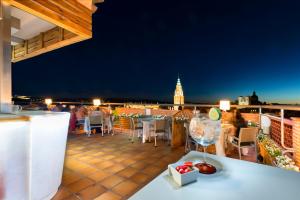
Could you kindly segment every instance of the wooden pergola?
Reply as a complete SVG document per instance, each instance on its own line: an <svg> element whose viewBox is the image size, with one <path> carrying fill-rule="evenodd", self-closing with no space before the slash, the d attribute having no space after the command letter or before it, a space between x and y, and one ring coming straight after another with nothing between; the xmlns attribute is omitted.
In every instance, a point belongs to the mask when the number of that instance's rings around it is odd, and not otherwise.
<svg viewBox="0 0 300 200"><path fill-rule="evenodd" d="M88 39L92 38L92 14L97 10L96 3L101 3L105 0L17 0L0 0L0 112L9 112L9 106L11 103L12 92L11 85L11 63L21 61L68 45Z"/></svg>

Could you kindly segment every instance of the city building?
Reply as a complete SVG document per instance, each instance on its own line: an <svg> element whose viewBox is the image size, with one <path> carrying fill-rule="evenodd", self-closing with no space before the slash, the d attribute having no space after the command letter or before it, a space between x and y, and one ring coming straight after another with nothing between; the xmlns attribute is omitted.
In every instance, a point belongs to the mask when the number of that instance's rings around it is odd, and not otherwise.
<svg viewBox="0 0 300 200"><path fill-rule="evenodd" d="M178 76L176 87L174 94L174 104L184 104L184 95L183 90L180 79ZM178 110L179 106L174 106L174 110Z"/></svg>
<svg viewBox="0 0 300 200"><path fill-rule="evenodd" d="M250 105L250 100L249 96L239 96L238 99L238 105Z"/></svg>
<svg viewBox="0 0 300 200"><path fill-rule="evenodd" d="M258 105L262 103L259 100L258 96L257 96L255 91L254 90L252 96L239 96L238 99L238 105Z"/></svg>
<svg viewBox="0 0 300 200"><path fill-rule="evenodd" d="M257 97L255 90L254 92L253 90L253 93L251 97L250 98L251 105L257 105L261 104L259 101L258 95Z"/></svg>

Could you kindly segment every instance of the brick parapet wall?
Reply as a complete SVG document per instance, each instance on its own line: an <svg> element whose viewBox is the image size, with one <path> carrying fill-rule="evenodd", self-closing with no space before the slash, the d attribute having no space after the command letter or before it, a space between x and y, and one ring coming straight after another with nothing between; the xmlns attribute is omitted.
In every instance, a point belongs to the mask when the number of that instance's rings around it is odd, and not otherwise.
<svg viewBox="0 0 300 200"><path fill-rule="evenodd" d="M293 143L294 155L293 154L295 162L298 167L300 167L300 118L292 118L293 122L293 141L294 139Z"/></svg>
<svg viewBox="0 0 300 200"><path fill-rule="evenodd" d="M279 117L272 116L270 115L265 115L267 116L271 119L270 136L277 144L281 146L281 121ZM284 123L284 144L288 147L292 147L293 145L293 121L285 118ZM241 113L242 117L244 118L246 122L250 120L252 122L256 122L254 123L259 124L259 114L255 113ZM222 115L222 121L224 121L232 123L234 120L234 114L231 112L223 112Z"/></svg>
<svg viewBox="0 0 300 200"><path fill-rule="evenodd" d="M281 146L281 122L280 118L268 115L271 121L270 133L270 137L279 145ZM290 149L293 145L293 121L291 120L285 119L284 122L284 142L285 146L290 147Z"/></svg>

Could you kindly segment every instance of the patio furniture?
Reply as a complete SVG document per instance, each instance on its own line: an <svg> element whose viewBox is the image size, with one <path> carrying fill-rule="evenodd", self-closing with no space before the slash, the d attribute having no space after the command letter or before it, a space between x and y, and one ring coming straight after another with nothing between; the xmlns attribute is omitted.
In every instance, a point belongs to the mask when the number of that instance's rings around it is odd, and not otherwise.
<svg viewBox="0 0 300 200"><path fill-rule="evenodd" d="M234 147L238 148L239 155L239 159L241 159L241 149L244 148L254 147L255 148L255 152L257 155L257 144L256 140L258 132L258 128L257 127L253 127L251 128L241 128L239 133L239 137L233 137L233 139L231 143Z"/></svg>
<svg viewBox="0 0 300 200"><path fill-rule="evenodd" d="M215 143L216 151L216 155L221 156L226 156L225 150L227 146L228 139L229 137L233 137L234 131L234 126L231 124L221 124L221 133L219 137L218 138Z"/></svg>
<svg viewBox="0 0 300 200"><path fill-rule="evenodd" d="M153 126L154 120L151 118L144 118L146 119L142 119L142 125L143 129L142 138L142 143L145 143L148 138L149 142L150 142L151 127L153 129L154 124Z"/></svg>
<svg viewBox="0 0 300 200"><path fill-rule="evenodd" d="M150 131L150 137L153 136L155 141L154 146L157 147L157 137L160 135L165 135L167 133L166 130L166 120L164 119L155 119Z"/></svg>
<svg viewBox="0 0 300 200"><path fill-rule="evenodd" d="M139 118L132 118L131 116L130 120L130 124L131 138L132 144L134 141L134 137L136 132L137 133L137 137L141 137L140 136L142 133L143 128L142 126Z"/></svg>
<svg viewBox="0 0 300 200"><path fill-rule="evenodd" d="M112 120L112 116L110 115L106 115L104 118L103 122L103 126L102 128L104 133L106 131L108 134L112 132L112 125L113 121Z"/></svg>
<svg viewBox="0 0 300 200"><path fill-rule="evenodd" d="M274 200L291 199L299 199L300 193L299 187L300 183L300 173L295 172L249 162L230 158L207 154L208 160L213 159L217 163L219 163L221 170L213 175L204 175L198 174L197 182L181 187L177 186L169 175L168 169L165 171L128 199L131 200L154 200L165 199L180 200L185 199L192 200L207 199L238 200L252 200L256 199L259 200L270 199ZM203 159L203 153L192 151L185 156L179 161L186 161L195 160L198 158Z"/></svg>
<svg viewBox="0 0 300 200"><path fill-rule="evenodd" d="M103 120L103 116L101 115L90 115L92 116L88 116L87 119L88 129L87 127L88 131L87 133L89 137L91 133L91 131L92 129L101 128L101 132L103 137L104 135Z"/></svg>
<svg viewBox="0 0 300 200"><path fill-rule="evenodd" d="M163 116L168 120L170 124L167 124L166 132L168 133L169 141L172 148L174 148L182 146L185 144L185 130L183 124L184 123L177 122L176 119L178 117L184 117L191 118L192 114L192 111L188 110L179 110L155 109L151 109L151 115L145 115L146 113L146 109L134 108L117 107L115 112L119 115L126 114L126 115L133 114L137 114L142 115L143 131L143 143L145 143L148 138L149 132L149 128L151 124L152 123L148 121L153 117L151 116ZM129 129L129 123L127 123L127 127L123 127L126 129L121 131L125 131ZM125 118L124 120L121 121L125 121Z"/></svg>
<svg viewBox="0 0 300 200"><path fill-rule="evenodd" d="M65 152L70 114L65 112L61 112L25 111L15 115L7 114L0 114L0 128L1 132L0 149L0 195L3 191L6 197L0 196L0 200L30 200L51 199L55 194L61 184L61 179L63 171Z"/></svg>

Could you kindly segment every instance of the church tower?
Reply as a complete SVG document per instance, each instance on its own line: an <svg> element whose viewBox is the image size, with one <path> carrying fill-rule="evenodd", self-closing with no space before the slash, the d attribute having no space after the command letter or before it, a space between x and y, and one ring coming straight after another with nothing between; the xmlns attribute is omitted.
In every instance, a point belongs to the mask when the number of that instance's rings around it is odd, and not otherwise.
<svg viewBox="0 0 300 200"><path fill-rule="evenodd" d="M182 87L179 76L178 77L176 87L174 94L174 104L184 104L184 96ZM178 106L174 106L174 110L178 110Z"/></svg>

